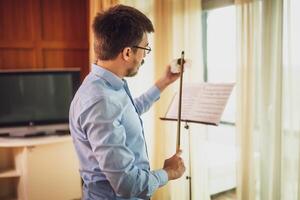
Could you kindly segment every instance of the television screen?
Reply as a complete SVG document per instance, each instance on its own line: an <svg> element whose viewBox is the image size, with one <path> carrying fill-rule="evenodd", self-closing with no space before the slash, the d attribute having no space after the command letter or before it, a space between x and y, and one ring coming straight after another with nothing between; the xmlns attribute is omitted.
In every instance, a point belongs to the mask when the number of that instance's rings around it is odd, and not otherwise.
<svg viewBox="0 0 300 200"><path fill-rule="evenodd" d="M70 103L79 85L80 79L80 74L78 70L76 71L52 71L4 72L0 72L0 127L23 126L28 126L59 123L67 123Z"/></svg>

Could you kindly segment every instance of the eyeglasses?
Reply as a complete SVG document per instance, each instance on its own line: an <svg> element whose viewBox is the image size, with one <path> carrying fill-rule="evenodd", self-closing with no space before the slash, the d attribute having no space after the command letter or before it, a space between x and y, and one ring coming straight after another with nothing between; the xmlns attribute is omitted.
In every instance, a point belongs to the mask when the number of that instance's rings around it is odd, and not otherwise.
<svg viewBox="0 0 300 200"><path fill-rule="evenodd" d="M149 46L145 47L135 46L131 46L134 48L144 49L147 55L148 54L151 52L151 48Z"/></svg>

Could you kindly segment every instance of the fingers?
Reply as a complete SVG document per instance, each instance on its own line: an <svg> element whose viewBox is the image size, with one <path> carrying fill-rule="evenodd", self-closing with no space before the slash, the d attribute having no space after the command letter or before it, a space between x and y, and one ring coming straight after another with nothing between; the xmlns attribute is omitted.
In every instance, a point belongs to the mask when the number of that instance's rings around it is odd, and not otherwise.
<svg viewBox="0 0 300 200"><path fill-rule="evenodd" d="M181 156L182 152L182 150L180 149L178 150L177 151L175 155L177 156Z"/></svg>
<svg viewBox="0 0 300 200"><path fill-rule="evenodd" d="M182 150L180 149L176 152L175 156L177 157L178 161L179 164L184 168L185 168L184 163L184 162L181 156L182 152Z"/></svg>
<svg viewBox="0 0 300 200"><path fill-rule="evenodd" d="M180 148L174 156L177 158L177 162L181 165L184 166L184 162L181 156L182 152L182 151Z"/></svg>

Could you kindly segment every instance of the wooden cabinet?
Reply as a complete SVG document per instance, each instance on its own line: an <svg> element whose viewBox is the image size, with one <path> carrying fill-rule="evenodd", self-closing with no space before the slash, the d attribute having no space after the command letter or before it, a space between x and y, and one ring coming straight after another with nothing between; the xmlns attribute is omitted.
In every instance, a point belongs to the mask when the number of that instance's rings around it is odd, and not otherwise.
<svg viewBox="0 0 300 200"><path fill-rule="evenodd" d="M89 72L89 32L90 28L89 21L89 1L83 0L0 0L0 69L30 69L59 68L81 68L82 79ZM36 199L41 200L49 199L54 200L64 200L80 198L81 194L81 183L78 171L78 164L77 160L70 136L52 136L50 137L17 139L15 138L0 138L0 199L27 199L32 200Z"/></svg>
<svg viewBox="0 0 300 200"><path fill-rule="evenodd" d="M82 78L88 73L89 69L89 14L89 1L85 0L0 0L0 69L19 69L52 68L81 68Z"/></svg>
<svg viewBox="0 0 300 200"><path fill-rule="evenodd" d="M71 138L68 134L67 136L48 136L29 138L0 138L0 199L40 200L56 200L81 199L81 181L79 173L79 166Z"/></svg>

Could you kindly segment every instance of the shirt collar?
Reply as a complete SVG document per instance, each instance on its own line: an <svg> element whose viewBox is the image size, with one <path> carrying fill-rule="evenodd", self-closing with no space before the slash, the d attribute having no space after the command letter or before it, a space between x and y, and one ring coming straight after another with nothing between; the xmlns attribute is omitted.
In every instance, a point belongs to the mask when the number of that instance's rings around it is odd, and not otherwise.
<svg viewBox="0 0 300 200"><path fill-rule="evenodd" d="M113 73L96 64L92 64L92 67L91 72L95 74L97 76L102 78L106 81L111 85L113 89L118 90L122 88L124 84L124 80L120 78Z"/></svg>

